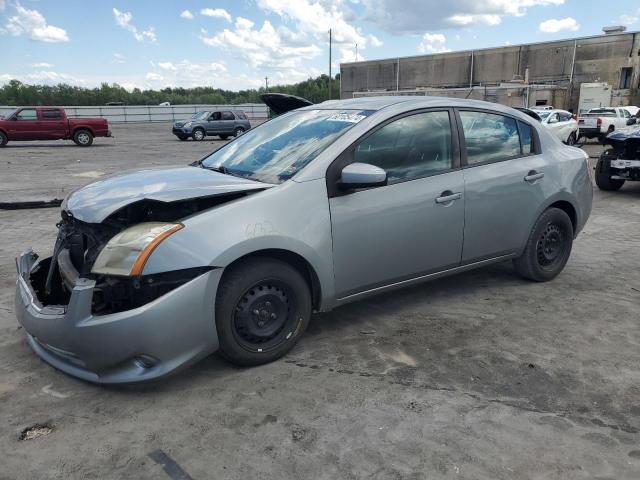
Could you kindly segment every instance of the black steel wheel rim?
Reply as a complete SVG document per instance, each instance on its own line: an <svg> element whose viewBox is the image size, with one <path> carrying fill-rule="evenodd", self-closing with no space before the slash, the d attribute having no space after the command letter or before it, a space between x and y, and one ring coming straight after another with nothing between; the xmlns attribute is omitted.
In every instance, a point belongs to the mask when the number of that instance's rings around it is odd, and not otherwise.
<svg viewBox="0 0 640 480"><path fill-rule="evenodd" d="M563 259L566 251L568 240L566 233L560 226L554 223L548 223L543 230L538 240L536 248L537 258L538 264L543 268L548 269L552 269L560 263Z"/></svg>
<svg viewBox="0 0 640 480"><path fill-rule="evenodd" d="M285 283L275 279L267 279L258 282L246 291L237 302L233 314L233 321L232 328L235 339L245 349L254 352L265 352L273 349L280 345L290 337L296 327L296 316L297 308L295 292Z"/></svg>

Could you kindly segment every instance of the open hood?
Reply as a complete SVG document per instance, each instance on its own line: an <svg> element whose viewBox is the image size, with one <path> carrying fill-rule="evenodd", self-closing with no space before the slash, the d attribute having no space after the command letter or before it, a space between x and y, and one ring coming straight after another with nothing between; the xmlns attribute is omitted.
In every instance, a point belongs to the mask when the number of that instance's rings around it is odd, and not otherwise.
<svg viewBox="0 0 640 480"><path fill-rule="evenodd" d="M276 115L278 115L303 107L313 105L313 103L303 98L292 95L280 93L266 93L259 96L264 102Z"/></svg>
<svg viewBox="0 0 640 480"><path fill-rule="evenodd" d="M100 223L113 213L126 206L146 199L167 203L176 201L224 195L271 188L273 185L228 175L197 167L179 167L177 168L143 170L111 176L84 186L71 193L62 204L62 208L81 221L91 223Z"/></svg>

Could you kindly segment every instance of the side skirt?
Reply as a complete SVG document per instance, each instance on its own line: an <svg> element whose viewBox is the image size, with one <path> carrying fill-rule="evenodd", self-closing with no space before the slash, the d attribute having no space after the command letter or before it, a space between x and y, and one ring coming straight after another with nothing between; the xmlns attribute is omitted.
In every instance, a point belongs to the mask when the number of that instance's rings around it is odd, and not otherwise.
<svg viewBox="0 0 640 480"><path fill-rule="evenodd" d="M453 268L423 275L409 279L374 288L336 299L335 307L339 306L375 295L421 283L456 274L477 268L515 258L516 254L507 254L463 265Z"/></svg>

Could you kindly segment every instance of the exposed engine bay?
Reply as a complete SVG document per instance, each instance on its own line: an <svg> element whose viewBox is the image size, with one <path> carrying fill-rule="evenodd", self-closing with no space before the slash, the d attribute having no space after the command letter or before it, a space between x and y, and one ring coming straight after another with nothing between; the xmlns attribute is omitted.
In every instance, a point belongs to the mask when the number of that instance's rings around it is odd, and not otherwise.
<svg viewBox="0 0 640 480"><path fill-rule="evenodd" d="M114 236L131 226L146 222L174 222L219 205L252 194L254 190L169 202L144 199L121 208L99 223L87 223L74 218L70 212L63 210L61 221L57 224L59 231L52 258L41 261L30 277L39 300L44 305L67 305L77 278L86 278L95 281L92 310L97 315L117 312L139 307L161 296L211 269L207 267L192 268L149 275L129 276L96 274L91 271L101 251Z"/></svg>

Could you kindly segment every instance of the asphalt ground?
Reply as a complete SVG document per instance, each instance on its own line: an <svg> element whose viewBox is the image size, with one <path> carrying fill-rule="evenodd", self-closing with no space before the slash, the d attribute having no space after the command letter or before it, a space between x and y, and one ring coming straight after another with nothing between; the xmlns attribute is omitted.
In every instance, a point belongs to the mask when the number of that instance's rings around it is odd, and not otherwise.
<svg viewBox="0 0 640 480"><path fill-rule="evenodd" d="M244 369L233 367L215 355L172 378L146 385L108 388L82 382L53 369L31 351L14 317L15 255L28 246L45 255L52 250L59 213L56 208L0 212L0 479L185 479L583 479L638 480L640 468L640 183L626 185L618 192L595 192L593 213L584 231L578 236L565 271L551 283L529 283L516 276L508 262L358 302L312 318L307 334L287 357L266 366ZM188 164L218 147L223 141L181 142L171 135L168 124L114 125L115 139L97 139L93 148L79 148L69 142L12 143L0 151L0 202L59 199L78 186L107 174L140 167ZM596 158L601 148L592 143L584 148Z"/></svg>

